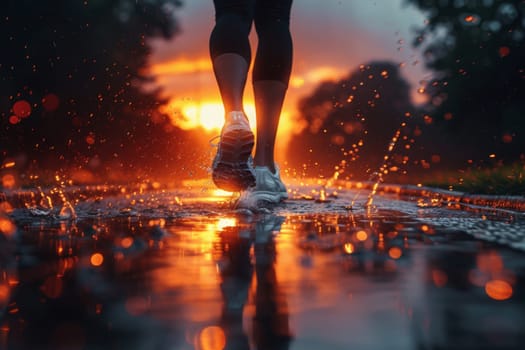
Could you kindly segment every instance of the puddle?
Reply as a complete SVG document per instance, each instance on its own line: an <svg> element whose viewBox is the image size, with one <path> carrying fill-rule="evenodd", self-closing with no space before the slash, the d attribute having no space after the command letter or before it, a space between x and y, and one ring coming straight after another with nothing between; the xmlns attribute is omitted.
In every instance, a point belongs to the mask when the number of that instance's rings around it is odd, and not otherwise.
<svg viewBox="0 0 525 350"><path fill-rule="evenodd" d="M445 348L450 349L520 349L525 339L521 326L525 320L523 253L504 246L476 239L459 225L436 208L422 211L413 204L403 206L394 200L377 196L373 210L357 207L350 210L336 200L323 212L328 204L297 200L266 214L240 215L219 201L203 205L181 197L185 210L178 210L160 200L158 196L133 209L125 205L130 199L105 199L94 207L86 201L76 205L77 220L50 220L15 210L13 217L18 227L15 239L4 239L0 253L0 347L7 349L101 349L106 348L147 349L403 349ZM457 219L467 214L450 211ZM495 221L505 226L505 220Z"/></svg>

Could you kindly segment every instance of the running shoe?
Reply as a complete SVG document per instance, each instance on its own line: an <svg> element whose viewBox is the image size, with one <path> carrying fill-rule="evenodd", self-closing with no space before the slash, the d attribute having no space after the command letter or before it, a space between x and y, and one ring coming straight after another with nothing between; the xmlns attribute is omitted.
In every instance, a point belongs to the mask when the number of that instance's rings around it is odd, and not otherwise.
<svg viewBox="0 0 525 350"><path fill-rule="evenodd" d="M280 231L285 218L281 216L277 216L273 214L270 214L263 217L255 222L255 244L266 244L271 242L272 236Z"/></svg>
<svg viewBox="0 0 525 350"><path fill-rule="evenodd" d="M275 166L276 170L273 174L267 166L256 166L254 169L256 181L255 186L250 188L241 194L236 206L239 208L256 208L265 204L277 204L283 200L288 198L288 196L286 188L280 177L279 168Z"/></svg>
<svg viewBox="0 0 525 350"><path fill-rule="evenodd" d="M244 113L240 111L232 111L226 116L224 125L221 132L217 153L212 164L212 179L216 186L221 189L232 192L240 191L255 185L255 177L253 171L251 154L254 144L254 135L249 125L248 119Z"/></svg>

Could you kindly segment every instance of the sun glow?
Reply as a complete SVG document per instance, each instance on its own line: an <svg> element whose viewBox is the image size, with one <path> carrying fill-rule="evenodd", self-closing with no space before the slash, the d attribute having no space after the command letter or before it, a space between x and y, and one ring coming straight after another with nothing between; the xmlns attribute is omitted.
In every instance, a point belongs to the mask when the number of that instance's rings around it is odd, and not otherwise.
<svg viewBox="0 0 525 350"><path fill-rule="evenodd" d="M176 101L171 103L170 103L166 112L171 118L173 124L185 130L189 130L201 127L208 131L216 130L220 130L224 122L224 108L221 102L217 101L206 101L201 103L187 102L180 102ZM245 111L253 129L256 125L255 116L255 107L253 103L247 103L245 106Z"/></svg>
<svg viewBox="0 0 525 350"><path fill-rule="evenodd" d="M232 192L229 192L221 189L217 189L213 191L213 195L217 197L230 197L232 196Z"/></svg>
<svg viewBox="0 0 525 350"><path fill-rule="evenodd" d="M218 134L224 123L224 110L218 89L213 74L212 64L208 56L190 58L185 57L154 63L150 68L149 72L158 78L158 83L164 87L170 102L161 108L161 112L169 117L173 125L184 130L192 130L203 129L206 133ZM291 138L305 128L307 124L297 112L297 99L313 86L324 80L334 80L344 72L337 67L325 66L316 66L301 70L297 69L291 79L289 89L280 119L276 147L277 156L286 154L287 148ZM247 86L244 103L244 107L253 131L256 132L256 117L253 91Z"/></svg>
<svg viewBox="0 0 525 350"><path fill-rule="evenodd" d="M161 63L154 64L151 68L151 72L155 75L168 75L189 74L202 71L212 71L212 66L211 61L207 58L201 58L199 59L181 59L173 60Z"/></svg>

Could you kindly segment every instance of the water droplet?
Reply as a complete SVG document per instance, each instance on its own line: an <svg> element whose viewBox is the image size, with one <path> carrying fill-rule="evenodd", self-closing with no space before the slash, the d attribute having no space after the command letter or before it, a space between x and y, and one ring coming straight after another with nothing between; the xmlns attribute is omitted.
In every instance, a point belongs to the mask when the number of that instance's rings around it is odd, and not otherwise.
<svg viewBox="0 0 525 350"><path fill-rule="evenodd" d="M59 218L64 219L75 219L76 217L76 213L74 209L70 203L69 202L65 202L62 207L59 213Z"/></svg>

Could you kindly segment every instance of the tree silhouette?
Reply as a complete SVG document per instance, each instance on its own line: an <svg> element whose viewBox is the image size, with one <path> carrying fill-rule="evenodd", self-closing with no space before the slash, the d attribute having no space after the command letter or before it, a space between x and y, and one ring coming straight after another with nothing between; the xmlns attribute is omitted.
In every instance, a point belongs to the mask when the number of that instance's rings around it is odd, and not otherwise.
<svg viewBox="0 0 525 350"><path fill-rule="evenodd" d="M401 77L397 65L389 62L374 62L363 65L338 82L324 82L309 96L305 97L300 103L299 110L308 123L308 127L293 139L289 148L294 154L289 156L291 166L296 169L309 168L308 175L313 176L321 175L330 177L334 172L334 167L345 161L350 171L345 175L354 179L366 179L382 165L390 142L398 129L402 128L404 134L399 141L404 149L409 148L413 139L409 134L413 131L410 127L404 128L400 126L415 112L410 100L408 83ZM400 170L402 165L409 161L402 152L395 151L390 160L399 165L393 171ZM305 150L298 154L296 150Z"/></svg>
<svg viewBox="0 0 525 350"><path fill-rule="evenodd" d="M118 174L135 175L166 167L172 162L177 164L176 151L190 136L171 125L167 117L158 112L158 107L166 102L159 97L159 91L143 88L151 80L146 71L151 50L147 40L153 37L171 38L177 30L174 12L180 5L179 0L111 0L103 1L59 0L50 2L34 0L8 0L3 6L0 22L2 57L0 63L0 162L15 160L18 171L67 170L73 168L111 176Z"/></svg>
<svg viewBox="0 0 525 350"><path fill-rule="evenodd" d="M455 151L453 155L459 160L486 160L488 156L505 161L514 161L524 157L525 143L525 121L523 117L525 110L525 24L525 3L521 1L476 1L406 0L411 4L426 12L429 18L425 26L418 29L414 46L423 47L427 66L435 71L435 79L429 82L427 92L430 98L427 107L431 112L440 128L449 135L447 142L454 145Z"/></svg>

